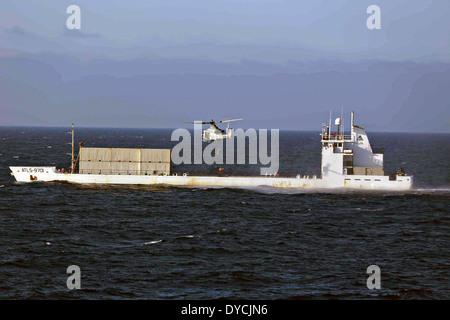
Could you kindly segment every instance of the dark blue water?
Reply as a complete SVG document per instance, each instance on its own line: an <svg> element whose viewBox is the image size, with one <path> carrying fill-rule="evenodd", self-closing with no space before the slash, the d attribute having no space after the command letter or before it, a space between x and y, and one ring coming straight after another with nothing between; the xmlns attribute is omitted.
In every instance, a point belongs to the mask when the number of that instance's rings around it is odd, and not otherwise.
<svg viewBox="0 0 450 320"><path fill-rule="evenodd" d="M70 147L64 143L70 140L62 128L2 128L0 135L0 298L15 299L42 298L46 299L73 298L100 299L295 299L299 298L388 299L449 299L450 244L448 211L450 191L449 158L450 134L370 134L371 142L377 147L385 147L386 173L401 168L414 175L415 190L408 192L319 192L256 188L247 189L217 188L189 188L158 186L87 186L58 183L16 184L9 172L8 165L53 165L68 167ZM280 173L286 176L300 174L320 175L320 142L318 133L280 132ZM176 144L170 141L171 130L107 129L80 129L76 133L76 140L82 140L84 146L166 148ZM66 286L68 265L78 265L81 270L81 290L69 290ZM366 285L368 265L378 265L381 270L381 290L369 290ZM173 166L174 172L217 173L217 166L192 166ZM257 173L260 166L237 165L225 167L226 174Z"/></svg>

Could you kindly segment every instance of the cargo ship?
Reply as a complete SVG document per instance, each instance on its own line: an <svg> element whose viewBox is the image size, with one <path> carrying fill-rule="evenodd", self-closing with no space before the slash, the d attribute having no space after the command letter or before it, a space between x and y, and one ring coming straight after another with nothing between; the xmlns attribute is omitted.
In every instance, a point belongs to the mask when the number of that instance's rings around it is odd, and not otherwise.
<svg viewBox="0 0 450 320"><path fill-rule="evenodd" d="M86 148L81 145L76 160L74 156L74 133L72 124L72 163L69 170L59 169L54 166L11 166L10 169L17 182L45 182L60 181L83 184L154 185L226 187L258 187L263 186L279 188L318 189L338 189L390 190L395 191L410 190L413 186L413 177L399 170L390 176L384 174L384 150L379 151L372 149L365 129L354 124L354 111L351 115L350 134L345 134L340 118L335 119L336 132L332 132L331 114L329 124L322 124L321 141L322 153L320 177L310 176L281 177L276 174L264 176L191 176L186 173L179 175L171 173L171 149L165 149ZM78 171L75 170L78 161Z"/></svg>

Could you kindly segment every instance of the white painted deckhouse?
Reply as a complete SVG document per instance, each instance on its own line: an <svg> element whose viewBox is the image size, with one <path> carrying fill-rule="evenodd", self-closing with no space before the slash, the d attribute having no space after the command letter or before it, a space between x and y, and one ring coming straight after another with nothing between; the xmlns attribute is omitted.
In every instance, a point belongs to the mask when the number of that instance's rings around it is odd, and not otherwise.
<svg viewBox="0 0 450 320"><path fill-rule="evenodd" d="M329 124L322 126L321 140L322 148L321 178L298 175L294 177L262 176L257 177L245 176L191 176L187 174L179 175L171 174L171 149L133 149L111 148L86 148L80 146L79 155L79 171L75 171L76 160L72 157L71 171L66 172L50 166L36 167L10 166L11 173L18 182L39 182L62 181L84 184L120 184L147 185L162 184L180 186L252 187L265 186L283 188L296 188L327 189L344 188L378 190L411 190L414 178L398 170L391 179L384 172L384 165L383 152L374 151L371 146L365 130L354 124L354 112L351 116L350 134L345 134L341 117L335 120L336 132L332 132L331 114Z"/></svg>

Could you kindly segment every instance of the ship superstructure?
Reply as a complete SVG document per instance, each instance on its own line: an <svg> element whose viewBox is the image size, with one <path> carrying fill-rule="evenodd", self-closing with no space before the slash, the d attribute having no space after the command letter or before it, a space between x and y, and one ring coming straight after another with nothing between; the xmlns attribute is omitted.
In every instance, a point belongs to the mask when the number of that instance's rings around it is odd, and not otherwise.
<svg viewBox="0 0 450 320"><path fill-rule="evenodd" d="M161 184L183 186L251 187L264 186L287 188L331 189L340 188L364 189L377 190L407 190L412 189L413 178L400 171L396 172L391 178L384 174L384 155L383 150L376 150L372 148L365 130L361 127L354 124L354 112L351 116L350 134L345 134L342 118L335 119L336 132L332 132L331 114L328 126L323 124L321 135L322 157L320 178L299 175L295 177L263 176L256 177L212 176L191 176L186 173L182 175L171 174L170 149L132 149L110 148L85 148L80 146L80 172L75 172L75 160L72 161L71 170L65 172L54 167L24 167L14 166L10 167L11 173L18 182L55 181L63 181L87 184L131 184L142 185Z"/></svg>
<svg viewBox="0 0 450 320"><path fill-rule="evenodd" d="M329 125L322 124L322 134L321 132L322 155L321 174L322 178L336 184L344 183L344 187L357 187L362 185L366 182L389 182L389 176L385 176L384 169L384 149L374 149L370 143L368 136L364 128L354 124L354 111L351 116L350 134L345 134L341 117L336 119L335 124L337 131L333 133L331 129L331 115ZM408 184L410 182L412 187L412 178L399 171L395 177L396 181Z"/></svg>

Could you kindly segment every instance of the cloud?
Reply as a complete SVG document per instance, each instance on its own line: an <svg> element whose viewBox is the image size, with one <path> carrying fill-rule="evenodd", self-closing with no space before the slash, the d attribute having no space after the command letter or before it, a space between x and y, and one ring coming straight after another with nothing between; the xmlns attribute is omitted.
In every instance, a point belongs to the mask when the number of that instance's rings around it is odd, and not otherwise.
<svg viewBox="0 0 450 320"><path fill-rule="evenodd" d="M448 57L449 1L414 0L378 1L382 12L382 30L368 31L365 24L367 6L373 3L369 0L355 1L344 0L290 1L260 1L236 0L232 1L218 0L213 2L204 0L180 1L169 2L160 0L151 1L137 0L132 4L106 1L81 1L82 19L82 30L60 30L66 19L65 3L44 0L29 4L15 1L3 0L0 4L0 11L6 4L6 12L12 12L13 18L9 18L8 25L16 21L17 26L7 29L8 38L0 37L3 48L27 52L51 52L74 56L103 57L118 59L142 57L183 58L233 62L248 59L275 62L299 59L313 60L319 58L347 60L376 59L403 61L449 61L442 58Z"/></svg>

